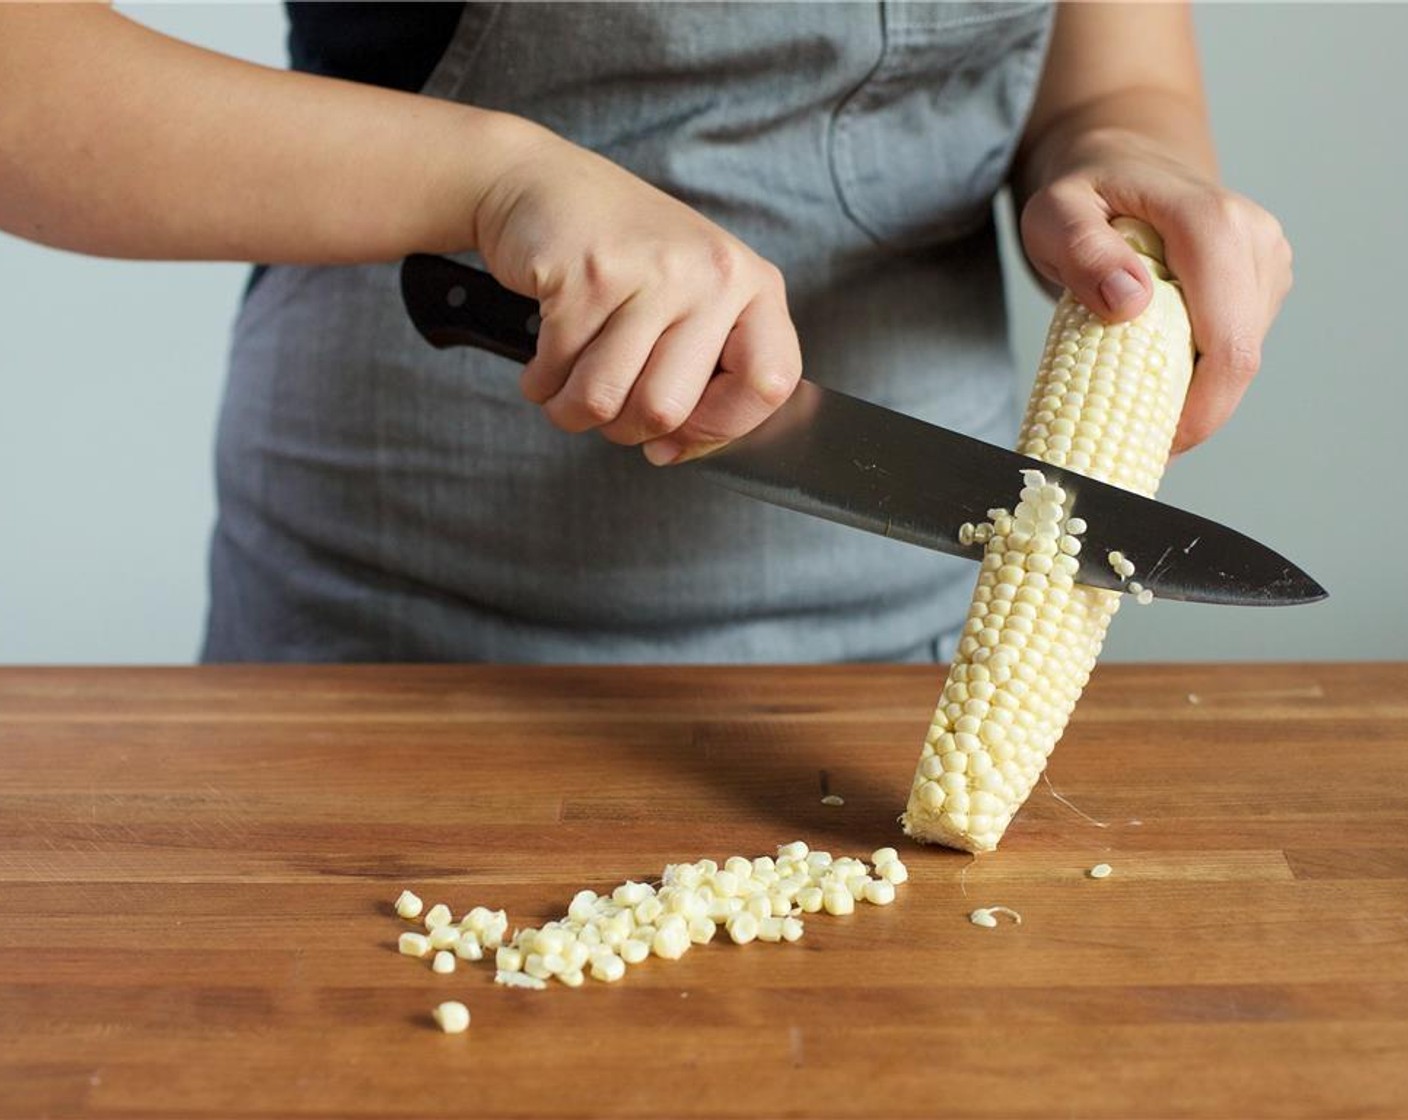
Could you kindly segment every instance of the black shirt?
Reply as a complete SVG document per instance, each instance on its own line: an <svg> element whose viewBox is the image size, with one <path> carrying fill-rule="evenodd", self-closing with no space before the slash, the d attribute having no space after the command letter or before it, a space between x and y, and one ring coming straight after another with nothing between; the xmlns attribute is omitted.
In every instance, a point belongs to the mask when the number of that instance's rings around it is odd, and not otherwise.
<svg viewBox="0 0 1408 1120"><path fill-rule="evenodd" d="M288 45L291 69L407 91L421 90L451 41L464 6L463 2L288 2L286 8L289 22Z"/></svg>

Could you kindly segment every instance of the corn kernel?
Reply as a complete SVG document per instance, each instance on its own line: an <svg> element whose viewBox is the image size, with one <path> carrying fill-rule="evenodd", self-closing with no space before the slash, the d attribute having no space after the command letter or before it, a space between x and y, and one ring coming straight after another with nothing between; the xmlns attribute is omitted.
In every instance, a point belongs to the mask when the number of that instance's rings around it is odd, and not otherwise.
<svg viewBox="0 0 1408 1120"><path fill-rule="evenodd" d="M455 944L454 949L456 956L464 960L479 962L483 957L483 950L473 932L463 932Z"/></svg>
<svg viewBox="0 0 1408 1120"><path fill-rule="evenodd" d="M611 900L619 905L634 907L653 894L653 890L648 884L631 881L627 882L614 889Z"/></svg>
<svg viewBox="0 0 1408 1120"><path fill-rule="evenodd" d="M569 917L579 921L587 921L593 916L598 897L594 891L584 889L576 894L569 906L568 913Z"/></svg>
<svg viewBox="0 0 1408 1120"><path fill-rule="evenodd" d="M687 927L684 922L667 924L658 929L652 941L652 950L656 956L671 960L680 959L689 948L691 943Z"/></svg>
<svg viewBox="0 0 1408 1120"><path fill-rule="evenodd" d="M589 959L591 950L586 944L577 941L567 947L566 951L562 954L566 963L568 971L579 970L585 967Z"/></svg>
<svg viewBox="0 0 1408 1120"><path fill-rule="evenodd" d="M430 951L429 939L424 935L412 932L405 932L398 937L398 950L401 954L418 958L424 958Z"/></svg>
<svg viewBox="0 0 1408 1120"><path fill-rule="evenodd" d="M893 885L899 885L907 882L909 876L907 865L897 859L886 864L880 871L881 878Z"/></svg>
<svg viewBox="0 0 1408 1120"><path fill-rule="evenodd" d="M456 968L456 958L454 954L446 950L440 950L434 954L431 969L438 974L446 974L453 973Z"/></svg>
<svg viewBox="0 0 1408 1120"><path fill-rule="evenodd" d="M870 881L866 886L864 894L865 901L877 905L888 905L894 902L895 896L895 889L893 884L885 879Z"/></svg>
<svg viewBox="0 0 1408 1120"><path fill-rule="evenodd" d="M711 922L724 922L735 910L733 904L739 900L726 898L718 898L709 904L706 916Z"/></svg>
<svg viewBox="0 0 1408 1120"><path fill-rule="evenodd" d="M403 890L396 900L395 905L396 914L405 919L413 920L421 915L423 903L421 899L409 890Z"/></svg>
<svg viewBox="0 0 1408 1120"><path fill-rule="evenodd" d="M524 954L520 949L508 946L501 946L495 952L495 963L498 971L513 973L520 972L524 966Z"/></svg>
<svg viewBox="0 0 1408 1120"><path fill-rule="evenodd" d="M506 914L501 910L496 912L491 912L478 933L482 946L487 949L497 949L502 943L504 936L508 930L508 923Z"/></svg>
<svg viewBox="0 0 1408 1120"><path fill-rule="evenodd" d="M545 980L517 971L498 970L495 976L495 983L508 987L513 987L537 990L542 990L546 988Z"/></svg>
<svg viewBox="0 0 1408 1120"><path fill-rule="evenodd" d="M647 942L633 937L621 943L618 951L621 958L628 964L638 964L645 960L650 954L651 945Z"/></svg>
<svg viewBox="0 0 1408 1120"><path fill-rule="evenodd" d="M448 906L441 904L436 904L425 914L424 925L427 930L431 931L448 924L452 921L452 914Z"/></svg>
<svg viewBox="0 0 1408 1120"><path fill-rule="evenodd" d="M626 962L619 956L612 954L601 958L593 959L591 966L591 974L595 979L609 983L618 981L624 976L626 969Z"/></svg>
<svg viewBox="0 0 1408 1120"><path fill-rule="evenodd" d="M784 859L795 862L800 861L805 861L810 853L808 846L803 842L799 840L778 847L777 852L779 859Z"/></svg>
<svg viewBox="0 0 1408 1120"><path fill-rule="evenodd" d="M734 915L728 920L726 928L731 940L740 945L749 943L757 937L759 929L759 920L751 913L745 911Z"/></svg>
<svg viewBox="0 0 1408 1120"><path fill-rule="evenodd" d="M1005 906L995 906L975 910L970 915L970 920L973 924L990 928L996 927L998 923L997 915L1001 914L1010 917L1016 925L1022 925L1022 919L1019 913Z"/></svg>
<svg viewBox="0 0 1408 1120"><path fill-rule="evenodd" d="M461 1033L466 1031L471 1021L470 1013L464 1004L456 1001L447 1001L438 1005L432 1012L432 1017L444 1033Z"/></svg>
<svg viewBox="0 0 1408 1120"><path fill-rule="evenodd" d="M704 916L697 916L689 920L688 929L689 940L694 944L705 944L712 940L718 927L715 922Z"/></svg>
<svg viewBox="0 0 1408 1120"><path fill-rule="evenodd" d="M462 926L468 928L477 934L482 933L493 916L493 912L482 906L476 906L470 910L461 923Z"/></svg>
<svg viewBox="0 0 1408 1120"><path fill-rule="evenodd" d="M893 847L884 847L873 852L871 856L871 862L878 872L884 865L899 859L898 851Z"/></svg>
<svg viewBox="0 0 1408 1120"><path fill-rule="evenodd" d="M664 911L664 906L658 897L650 896L645 898L634 907L634 914L638 924L652 924Z"/></svg>
<svg viewBox="0 0 1408 1120"><path fill-rule="evenodd" d="M435 927L430 933L428 939L430 948L434 950L443 950L452 949L458 942L462 934L458 927L449 924Z"/></svg>

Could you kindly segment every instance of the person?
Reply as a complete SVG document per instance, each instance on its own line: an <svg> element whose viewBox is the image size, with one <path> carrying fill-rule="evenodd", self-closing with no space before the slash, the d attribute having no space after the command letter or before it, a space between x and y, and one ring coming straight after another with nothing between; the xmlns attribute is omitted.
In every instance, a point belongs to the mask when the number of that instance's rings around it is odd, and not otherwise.
<svg viewBox="0 0 1408 1120"><path fill-rule="evenodd" d="M1219 183L1189 9L1183 4L879 3L828 4L290 4L292 71L267 69L174 41L101 6L0 6L0 228L51 246L110 257L262 261L235 328L217 446L219 515L212 542L206 660L783 661L929 661L949 656L972 582L967 563L738 497L673 466L752 430L786 399L801 375L983 438L1009 441L1016 414L993 217L994 195L1010 185L1030 266L1111 322L1135 316L1150 298L1149 277L1109 224L1119 214L1145 219L1160 232L1186 293L1200 356L1174 450L1193 448L1226 421L1258 368L1261 343L1291 283L1289 247L1274 217ZM522 369L479 351L433 351L415 335L396 294L397 261L412 251L461 254L543 308L537 356Z"/></svg>

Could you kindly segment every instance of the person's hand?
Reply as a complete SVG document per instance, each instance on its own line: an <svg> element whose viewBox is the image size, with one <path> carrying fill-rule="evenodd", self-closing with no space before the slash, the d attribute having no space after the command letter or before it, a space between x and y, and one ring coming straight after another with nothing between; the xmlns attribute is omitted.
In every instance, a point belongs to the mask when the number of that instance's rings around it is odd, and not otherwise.
<svg viewBox="0 0 1408 1120"><path fill-rule="evenodd" d="M1116 133L1090 137L1062 175L1031 196L1021 214L1021 234L1029 260L1045 278L1071 291L1084 306L1111 323L1138 316L1151 298L1150 280L1132 249L1108 223L1117 216L1146 220L1163 238L1168 266L1179 279L1189 310L1198 360L1172 451L1176 455L1204 441L1230 417L1260 366L1262 342L1292 283L1290 247L1276 219L1249 199L1224 189L1159 152L1151 143L1128 134Z"/></svg>
<svg viewBox="0 0 1408 1120"><path fill-rule="evenodd" d="M758 425L789 397L801 374L800 347L787 308L781 272L705 217L602 157L541 130L485 192L476 209L476 242L491 272L505 286L539 301L542 317L536 356L522 371L522 390L558 427L574 433L594 429L614 443L643 446L646 457L657 466L694 457L742 435Z"/></svg>

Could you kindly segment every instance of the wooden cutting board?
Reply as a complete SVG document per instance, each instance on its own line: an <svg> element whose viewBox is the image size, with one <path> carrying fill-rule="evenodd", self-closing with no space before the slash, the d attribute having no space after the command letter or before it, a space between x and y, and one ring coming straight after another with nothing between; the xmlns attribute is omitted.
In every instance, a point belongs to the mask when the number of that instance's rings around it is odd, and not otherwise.
<svg viewBox="0 0 1408 1120"><path fill-rule="evenodd" d="M1408 664L1344 665L1105 666L1099 670L1041 785L996 853L978 857L905 845L895 825L941 679L934 667L726 668L274 668L0 670L0 1116L1057 1116L1102 1117L1408 1116ZM898 843L913 873L894 906L810 919L799 944L705 945L678 962L648 961L617 984L532 992L502 990L484 965L443 977L393 950L402 925L388 905L404 886L457 911L485 903L528 925L562 913L576 889L657 876L665 862L766 852L795 838L842 855ZM467 1035L441 1035L427 1013L448 997L466 1002L475 1019ZM1022 925L972 926L970 910L1001 904L1021 912ZM1099 861L1115 869L1103 882L1084 874ZM846 804L821 804L822 782Z"/></svg>

